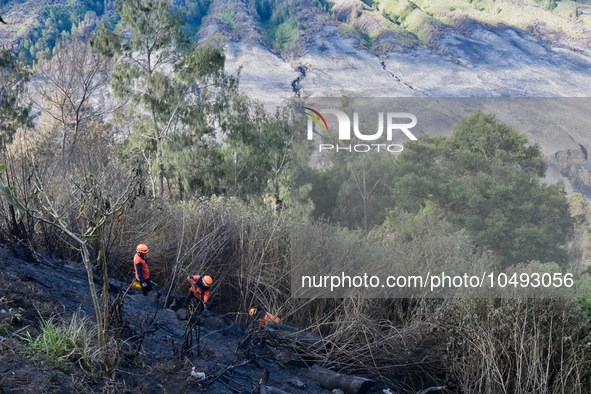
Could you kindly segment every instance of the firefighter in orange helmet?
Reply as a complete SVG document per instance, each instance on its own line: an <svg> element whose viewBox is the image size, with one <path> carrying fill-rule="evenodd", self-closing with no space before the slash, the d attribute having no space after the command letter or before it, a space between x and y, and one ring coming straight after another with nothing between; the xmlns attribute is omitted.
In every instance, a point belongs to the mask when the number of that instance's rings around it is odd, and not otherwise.
<svg viewBox="0 0 591 394"><path fill-rule="evenodd" d="M199 275L191 275L186 278L191 283L190 291L194 296L197 300L201 300L205 309L207 309L207 305L209 298L210 294L210 290L212 283L212 278L207 275L203 276Z"/></svg>
<svg viewBox="0 0 591 394"><path fill-rule="evenodd" d="M153 283L150 279L150 275L149 270L147 264L147 260L146 255L149 250L146 244L139 244L136 248L136 253L134 256L134 266L136 275L136 279L141 283L142 290L145 297L149 291L153 289Z"/></svg>
<svg viewBox="0 0 591 394"><path fill-rule="evenodd" d="M264 327L265 326L270 322L278 323L280 320L279 318L266 311L262 309L260 310L255 309L257 308L251 308L249 311L249 315L255 319L259 321L260 325Z"/></svg>

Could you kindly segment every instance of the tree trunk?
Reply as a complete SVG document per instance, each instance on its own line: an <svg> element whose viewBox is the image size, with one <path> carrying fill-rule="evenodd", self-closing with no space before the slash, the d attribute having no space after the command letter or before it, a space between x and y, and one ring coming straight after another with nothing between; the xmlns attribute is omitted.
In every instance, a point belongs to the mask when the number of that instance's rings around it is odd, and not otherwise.
<svg viewBox="0 0 591 394"><path fill-rule="evenodd" d="M374 386L376 382L369 379L354 376L350 376L337 373L316 365L314 365L308 372L308 376L316 381L328 390L340 389L347 394L363 394L368 392L370 388Z"/></svg>

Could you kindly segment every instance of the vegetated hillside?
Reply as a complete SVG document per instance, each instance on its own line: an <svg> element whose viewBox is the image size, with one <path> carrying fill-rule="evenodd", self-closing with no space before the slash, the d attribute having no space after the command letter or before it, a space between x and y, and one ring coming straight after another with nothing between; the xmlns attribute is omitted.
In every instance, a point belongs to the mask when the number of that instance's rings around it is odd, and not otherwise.
<svg viewBox="0 0 591 394"><path fill-rule="evenodd" d="M185 29L194 40L226 46L226 70L240 73L240 89L270 108L293 97L339 97L345 94L368 97L432 96L479 97L587 97L591 83L591 50L589 46L591 31L591 4L586 1L470 1L448 0L444 1L302 0L279 1L273 0L231 1L213 0L177 0L173 3L185 12L187 24ZM114 1L76 2L61 0L42 2L20 0L6 2L0 9L8 25L0 25L0 37L4 43L15 42L27 58L46 57L61 36L77 26L90 33L101 18L114 16ZM554 130L523 130L533 142L541 145L549 163L548 181L555 182L566 178L568 192L581 192L591 199L591 165L588 160L590 140L584 131Z"/></svg>
<svg viewBox="0 0 591 394"><path fill-rule="evenodd" d="M345 373L372 375L398 389L416 393L432 383L453 385L452 390L466 392L492 391L583 392L589 381L589 301L562 299L366 299L353 295L339 299L291 297L291 230L297 225L309 239L300 249L302 260L318 249L318 256L345 243L391 272L410 267L443 267L452 262L498 270L500 253L511 253L504 262L548 275L567 271L577 276L585 293L589 255L589 206L580 194L566 200L560 188L538 184L545 163L521 135L513 140L520 148L513 154L497 150L506 136L498 134L489 152L478 144L487 129L469 127L471 138L445 144L458 163L429 154L417 171L428 170L427 188L409 189L415 178L404 166L415 166L412 153L438 147L417 145L404 151L394 165L386 155L361 167L352 162L334 167L336 176L298 167L302 188L293 196L286 194L294 179L285 170L291 116L286 112L269 113L234 90L233 80L213 69L183 68L152 76L133 67L151 57L109 38L147 33L134 22L141 20L176 37L181 26L164 5L157 9L164 18L150 18L152 10L130 0L121 16L128 31L102 29L95 46L105 51L118 50L116 68L91 55L81 41L74 41L51 62L41 63L35 75L62 75L68 53L87 55L92 66L120 93L129 105L107 121L91 108L87 123L62 119L34 125L20 117L21 69L8 54L1 60L6 89L2 89L11 140L2 151L1 241L23 246L31 258L19 259L4 254L0 301L3 388L34 382L31 392L44 385L60 391L185 391L200 385L214 391L250 391L268 368L270 384L295 392L285 380L297 373L289 363L303 354ZM297 15L289 2L184 2L195 24L186 27L199 41L228 42L229 70L247 59L243 89L268 104L280 103L293 93L300 96L351 93L433 95L446 89L455 94L563 95L570 89L585 93L587 55L550 45L514 27L501 29L474 23L471 37L454 26L438 25L442 35L425 41L404 32L378 37L344 24L386 12L354 1L328 9L324 3L309 3ZM136 295L101 312L114 320L102 331L92 332L92 324L71 312L81 303L90 312L84 271L71 263L34 257L40 250L71 261L82 259L89 271L94 264L125 283L112 282L113 291L127 286L131 251L138 242L150 244L151 278L180 292L188 288L184 275L207 272L216 278L210 320L190 328L204 348L189 344L183 312L159 298ZM287 322L326 337L334 346L306 349L266 331L252 338L236 325L251 306L265 306ZM555 140L547 129L529 132L547 154L587 161L587 135L563 130ZM48 10L47 28L36 30L22 53L30 60L47 57L65 15L74 23L66 3L59 3L62 11ZM55 351L43 341L69 328L88 334ZM218 52L201 47L184 64L223 66ZM341 218L338 224L311 217L320 196ZM47 88L39 77L30 84L60 104L74 89ZM353 183L358 169L383 185L369 196ZM218 120L226 123L227 141L209 144ZM221 96L207 96L195 85L213 80ZM493 241L510 226L512 250ZM371 196L379 198L373 222L367 202ZM159 53L167 55L175 38L168 36ZM585 174L583 166L565 166L565 172ZM464 183L442 178L452 169ZM171 131L157 127L163 118L176 127ZM40 103L38 111L50 113L53 103ZM377 42L399 45L382 53ZM384 173L401 181L399 188L384 179ZM300 390L319 391L317 383L309 382ZM86 12L89 32L98 18ZM364 224L345 222L355 212ZM192 367L206 378L186 377ZM101 313L95 296L96 316L100 327ZM221 311L231 311L233 319L222 319ZM158 90L143 89L156 79ZM562 258L553 263L547 249ZM494 204L488 203L489 191L495 191ZM418 12L412 7L402 22ZM467 198L474 209L462 209ZM46 322L36 320L35 307ZM497 42L494 53L486 45Z"/></svg>

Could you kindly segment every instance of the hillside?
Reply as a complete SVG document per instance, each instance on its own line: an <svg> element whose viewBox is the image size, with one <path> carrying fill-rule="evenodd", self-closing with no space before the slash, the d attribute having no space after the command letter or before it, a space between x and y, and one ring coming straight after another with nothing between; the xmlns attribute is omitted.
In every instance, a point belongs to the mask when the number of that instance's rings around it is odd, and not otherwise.
<svg viewBox="0 0 591 394"><path fill-rule="evenodd" d="M67 320L74 314L80 317L94 315L85 271L74 263L39 256L36 263L26 260L23 255L14 255L6 246L0 245L0 388L2 393L29 393L50 392L69 393L90 392L149 393L250 392L257 388L264 371L268 373L268 393L330 393L311 377L309 372L313 362L304 362L286 339L285 327L261 329L244 315L220 313L214 309L201 314L194 338L199 334L199 343L190 342L191 349L180 352L188 332L187 310L179 305L163 308L164 295L153 290L146 298L139 292L129 290L127 283L112 281L111 286L112 297L119 311L113 318L121 353L116 379L109 381L95 378L92 366L84 363L94 357L90 353L84 358L44 352L26 345L25 337L35 338L44 332L43 322L52 322L58 315ZM192 371L205 373L203 378L191 376ZM55 330L53 344L59 341L59 332ZM175 300L175 294L171 295L169 305ZM97 337L89 337L88 341L95 342Z"/></svg>
<svg viewBox="0 0 591 394"><path fill-rule="evenodd" d="M591 4L579 1L485 1L469 2L450 0L444 2L347 0L331 2L304 0L294 0L280 3L272 0L242 1L201 0L197 1L179 0L174 3L186 11L188 33L196 40L225 46L226 70L234 74L240 69L240 90L271 108L294 97L339 97L343 95L368 97L587 97L591 84ZM83 19L83 30L90 32L102 17L115 15L112 2L71 2L65 0L39 3L33 0L7 1L0 9L8 25L0 25L0 40L29 48L26 53L41 54L50 50L62 30L68 31ZM591 167L586 154L591 145L584 132L548 131L538 133L524 130L531 141L542 145L549 165L548 181L555 182L566 177L568 192L581 192L591 199Z"/></svg>
<svg viewBox="0 0 591 394"><path fill-rule="evenodd" d="M591 10L589 2L541 0L90 0L14 0L1 2L0 90L0 392L166 393L171 392L296 393L380 393L384 394L516 392L585 394L591 384L591 145L590 122ZM213 277L207 311L187 305L188 274ZM147 297L130 288L136 251L146 279L160 283ZM249 316L251 308L265 309L282 320L265 328Z"/></svg>

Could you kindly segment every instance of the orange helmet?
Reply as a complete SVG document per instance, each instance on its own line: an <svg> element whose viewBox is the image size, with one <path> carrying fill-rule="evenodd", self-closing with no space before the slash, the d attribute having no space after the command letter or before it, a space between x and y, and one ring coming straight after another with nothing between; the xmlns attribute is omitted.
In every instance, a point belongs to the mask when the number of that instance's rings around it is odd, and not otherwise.
<svg viewBox="0 0 591 394"><path fill-rule="evenodd" d="M212 278L209 276L207 275L203 277L203 284L207 286L211 286L212 284Z"/></svg>
<svg viewBox="0 0 591 394"><path fill-rule="evenodd" d="M138 253L147 253L149 250L147 246L148 245L143 244L139 244L136 249Z"/></svg>
<svg viewBox="0 0 591 394"><path fill-rule="evenodd" d="M249 311L249 315L252 316L253 316L257 313L257 309L255 308L251 308Z"/></svg>

